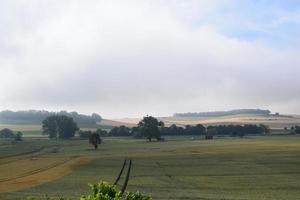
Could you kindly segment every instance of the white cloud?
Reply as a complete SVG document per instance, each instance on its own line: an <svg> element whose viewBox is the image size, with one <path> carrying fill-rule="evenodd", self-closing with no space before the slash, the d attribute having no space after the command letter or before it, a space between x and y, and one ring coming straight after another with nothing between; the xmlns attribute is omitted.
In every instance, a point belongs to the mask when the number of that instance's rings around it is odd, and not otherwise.
<svg viewBox="0 0 300 200"><path fill-rule="evenodd" d="M220 8L219 1L191 1L189 5L184 1L170 1L163 3L156 1L62 1L53 1L28 3L22 1L3 6L1 10L10 10L1 14L0 28L9 25L6 29L1 28L0 67L3 83L0 87L0 109L18 109L35 108L76 110L82 112L98 112L106 117L134 116L146 114L165 115L176 112L227 109L243 107L265 107L283 112L300 112L298 105L292 103L289 109L284 103L300 98L297 75L299 63L297 49L280 51L263 45L260 41L247 42L227 37L208 24L196 25L187 23L196 15L201 18Z"/></svg>

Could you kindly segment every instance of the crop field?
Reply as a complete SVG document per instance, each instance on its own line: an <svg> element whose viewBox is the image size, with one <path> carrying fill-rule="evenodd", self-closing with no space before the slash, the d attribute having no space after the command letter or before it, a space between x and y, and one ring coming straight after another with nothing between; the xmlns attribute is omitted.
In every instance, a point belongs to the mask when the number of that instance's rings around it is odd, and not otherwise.
<svg viewBox="0 0 300 200"><path fill-rule="evenodd" d="M268 126L273 129L282 129L285 127L289 127L297 125L300 125L300 116L295 115L293 116L288 116L282 115L278 116L272 115L267 116L261 115L242 114L238 115L233 115L214 117L164 117L158 118L163 121L167 127L168 126L175 124L180 126L191 125L201 124L205 125L236 124L241 124L239 125L248 124L264 124ZM116 119L113 121L104 121L100 123L106 124L113 123L116 125L129 125L133 126L138 123L142 119L138 118L124 118L122 119Z"/></svg>
<svg viewBox="0 0 300 200"><path fill-rule="evenodd" d="M260 136L258 137L234 138L219 138L210 141L197 138L192 139L188 137L168 137L166 142L149 142L127 138L105 138L103 143L97 151L93 150L86 140L72 140L68 141L40 139L40 140L27 138L24 142L14 143L6 141L0 141L0 199L23 199L27 196L35 196L40 197L45 194L56 197L60 196L77 197L88 192L87 184L103 180L113 183L122 166L124 158L132 158L133 164L129 182L127 189L131 191L139 190L144 193L152 195L153 199L175 199L234 200L293 200L300 199L300 136ZM124 176L119 183L123 184Z"/></svg>
<svg viewBox="0 0 300 200"><path fill-rule="evenodd" d="M10 129L16 132L16 131L20 131L22 132L24 137L39 137L43 136L42 131L42 125L40 124L4 124L0 123L0 130L6 128ZM94 131L98 128L109 131L112 127L113 126L103 125L89 125L87 126L80 126L80 129L83 130L90 130Z"/></svg>

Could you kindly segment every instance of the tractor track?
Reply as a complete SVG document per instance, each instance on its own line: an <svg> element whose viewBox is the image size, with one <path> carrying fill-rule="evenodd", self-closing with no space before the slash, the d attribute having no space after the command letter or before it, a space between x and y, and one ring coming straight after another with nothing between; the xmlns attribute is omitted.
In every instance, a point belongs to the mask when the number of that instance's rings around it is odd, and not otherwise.
<svg viewBox="0 0 300 200"><path fill-rule="evenodd" d="M117 178L115 180L114 185L118 185L118 183L120 179L123 174L125 168L127 164L128 163L129 163L127 169L127 173L125 175L125 179L123 185L119 185L121 186L121 194L123 195L127 187L129 181L131 169L132 167L132 159L125 159L121 169L119 173L118 174Z"/></svg>

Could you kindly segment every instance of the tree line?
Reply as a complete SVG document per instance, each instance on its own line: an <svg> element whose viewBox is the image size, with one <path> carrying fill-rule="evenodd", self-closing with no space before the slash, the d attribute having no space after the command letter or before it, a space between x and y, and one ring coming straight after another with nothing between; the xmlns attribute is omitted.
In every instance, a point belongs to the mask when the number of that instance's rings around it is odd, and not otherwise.
<svg viewBox="0 0 300 200"><path fill-rule="evenodd" d="M77 132L80 138L90 138L93 134L95 138L89 140L94 141L92 140L99 141L96 143L101 143L101 139L99 139L94 135L98 135L99 137L112 136L131 136L137 138L146 138L150 141L153 139L161 140L163 136L184 136L192 135L205 136L209 135L211 136L218 135L237 136L252 135L267 134L271 131L267 126L262 124L258 125L254 124L236 125L218 125L212 126L212 125L205 127L204 125L200 124L192 126L188 125L184 127L178 126L174 124L169 127L165 126L163 122L151 116L146 116L139 122L137 126L131 128L124 126L115 127L108 131L99 128L95 131L89 131L79 130L76 122L70 117L62 115L54 115L46 118L43 122L43 133L49 136L49 138L59 138L66 139L74 137ZM293 129L295 133L300 133L300 127L296 125Z"/></svg>
<svg viewBox="0 0 300 200"><path fill-rule="evenodd" d="M180 113L176 113L172 116L177 117L214 117L225 116L243 114L251 114L266 115L270 115L271 113L271 111L270 110L254 109L235 109L237 110L224 111L206 112L196 112Z"/></svg>
<svg viewBox="0 0 300 200"><path fill-rule="evenodd" d="M64 115L73 118L74 121L79 124L84 125L96 125L96 123L101 121L102 117L98 114L94 113L90 115L86 115L80 114L76 112L70 112L64 111L56 112L52 112L41 110L15 111L6 110L0 112L0 120L2 123L17 124L39 124L46 118L55 115Z"/></svg>
<svg viewBox="0 0 300 200"><path fill-rule="evenodd" d="M42 121L42 126L43 134L48 135L52 139L56 138L67 139L74 137L77 132L81 139L89 139L89 141L97 150L98 144L101 144L101 137L110 136L131 136L137 138L147 138L150 142L152 139L163 140L162 136L186 136L193 135L204 136L208 139L212 139L212 137L216 135L239 136L241 137L249 134L253 135L258 134L268 134L270 131L269 127L262 124L258 125L253 124L237 125L222 125L208 126L206 127L201 124L193 125L195 126L187 125L184 127L173 124L172 126L166 127L163 122L151 116L146 116L139 122L137 126L131 128L124 126L115 127L108 131L99 128L95 131L89 131L80 130L77 124L73 119L74 118L64 115L52 115ZM13 139L21 142L23 133L19 132L15 133L11 130L7 128L0 130L0 138ZM291 134L300 134L300 126L293 126L291 129Z"/></svg>
<svg viewBox="0 0 300 200"><path fill-rule="evenodd" d="M210 126L206 127L201 124L195 125L194 126L188 125L184 127L178 126L174 124L168 127L164 127L164 123L150 116L151 117L146 117L135 127L131 128L124 126L115 127L109 131L98 129L95 132L99 134L101 137L110 136L131 136L137 138L148 138L150 141L152 138L159 139L163 136L180 136L199 135L197 136L214 135L241 136L250 134L252 135L267 134L270 132L269 128L263 124L257 125L250 124L242 125L224 125ZM82 138L88 138L88 134L89 135L93 133L90 131L79 131L79 136Z"/></svg>
<svg viewBox="0 0 300 200"><path fill-rule="evenodd" d="M174 124L168 127L166 127L161 124L157 126L159 130L154 132L159 132L159 135L164 136L180 136L199 135L199 136L208 134L213 132L213 136L214 135L241 136L251 134L251 135L262 134L266 134L270 132L269 128L263 124L257 125L252 124L240 125L223 125L209 126L205 127L205 126L201 124L194 125L194 126L190 125L186 125L185 127L178 126ZM104 132L104 136L132 136L137 138L141 138L148 134L144 132L140 126L133 127L131 128L123 126L119 126L121 127L116 127L112 129L112 130L108 132ZM156 138L155 134L153 137Z"/></svg>
<svg viewBox="0 0 300 200"><path fill-rule="evenodd" d="M195 126L188 125L184 127L178 126L174 124L168 127L165 126L163 122L151 116L146 116L139 122L137 126L131 128L124 126L114 127L109 131L101 129L100 128L95 131L86 130L88 131L80 130L77 124L73 119L74 118L64 115L53 115L48 117L42 121L42 126L43 134L48 135L50 139L68 139L73 138L77 132L81 139L89 139L89 142L97 149L99 143L100 145L102 141L101 137L110 136L131 136L137 138L145 138L150 141L153 139L160 140L164 140L162 136L187 136L192 135L205 136L206 139L213 139L213 136L217 135L238 136L242 137L249 134L253 135L262 134L268 134L270 131L269 127L262 124L258 125L253 124L237 125L222 125L208 126L206 127L201 124L193 125ZM2 129L0 132L0 138L13 138L16 140L22 140L22 133L20 132L15 133L9 129ZM295 126L290 129L295 133L300 134L300 126Z"/></svg>

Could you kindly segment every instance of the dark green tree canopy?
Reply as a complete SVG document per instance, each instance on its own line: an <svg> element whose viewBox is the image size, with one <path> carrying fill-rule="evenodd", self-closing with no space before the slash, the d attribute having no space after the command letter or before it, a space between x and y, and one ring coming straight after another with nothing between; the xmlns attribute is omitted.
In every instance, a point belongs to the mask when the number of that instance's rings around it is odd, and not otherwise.
<svg viewBox="0 0 300 200"><path fill-rule="evenodd" d="M122 125L123 126L115 127L114 128L110 130L109 135L112 136L131 136L130 128Z"/></svg>
<svg viewBox="0 0 300 200"><path fill-rule="evenodd" d="M48 137L51 138L57 138L66 139L70 138L74 136L76 131L79 130L79 129L76 122L74 122L73 118L63 115L52 115L43 120L42 125L43 133L50 136Z"/></svg>
<svg viewBox="0 0 300 200"><path fill-rule="evenodd" d="M19 131L16 133L11 130L7 128L3 128L5 129L0 130L0 140L1 138L6 139L14 139L16 141L22 141L23 133Z"/></svg>
<svg viewBox="0 0 300 200"><path fill-rule="evenodd" d="M131 135L136 138L142 138L143 137L141 132L140 127L132 127L131 130Z"/></svg>
<svg viewBox="0 0 300 200"><path fill-rule="evenodd" d="M295 133L299 134L300 132L300 126L295 126Z"/></svg>
<svg viewBox="0 0 300 200"><path fill-rule="evenodd" d="M22 141L23 140L22 136L23 138L23 133L19 131L15 134L15 141Z"/></svg>
<svg viewBox="0 0 300 200"><path fill-rule="evenodd" d="M89 143L93 145L96 151L98 147L98 144L101 144L102 141L100 135L101 134L96 133L98 132L93 132L89 137Z"/></svg>
<svg viewBox="0 0 300 200"><path fill-rule="evenodd" d="M3 128L5 129L0 130L0 138L15 138L15 135L13 131L7 128Z"/></svg>
<svg viewBox="0 0 300 200"><path fill-rule="evenodd" d="M155 118L151 116L145 116L138 124L139 129L141 132L142 136L146 137L149 141L151 141L153 137L154 138L158 140L160 139L160 135L161 129L164 125L164 123L159 121Z"/></svg>

